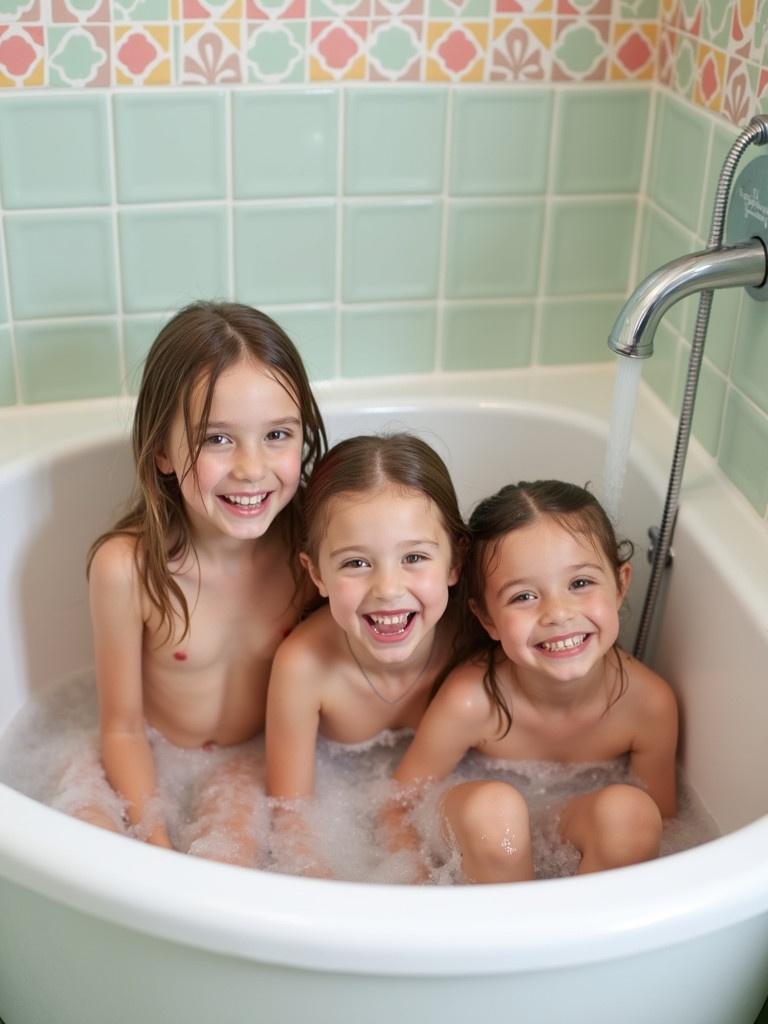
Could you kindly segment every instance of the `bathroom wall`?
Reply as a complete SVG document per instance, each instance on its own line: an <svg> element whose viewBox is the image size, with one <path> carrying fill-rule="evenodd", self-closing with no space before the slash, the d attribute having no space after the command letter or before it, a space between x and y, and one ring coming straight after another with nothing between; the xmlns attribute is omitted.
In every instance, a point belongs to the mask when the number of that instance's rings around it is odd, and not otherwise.
<svg viewBox="0 0 768 1024"><path fill-rule="evenodd" d="M314 379L604 361L607 331L630 285L646 270L703 242L716 168L739 123L766 104L768 3L696 0L232 0L7 0L0 28L0 404L35 403L114 394L135 389L137 367L160 324L180 305L196 296L237 298L268 309L297 340ZM768 505L768 363L759 364L761 312L732 293L717 299L695 428L697 436L763 517ZM693 299L670 313L646 377L668 405L679 400Z"/></svg>

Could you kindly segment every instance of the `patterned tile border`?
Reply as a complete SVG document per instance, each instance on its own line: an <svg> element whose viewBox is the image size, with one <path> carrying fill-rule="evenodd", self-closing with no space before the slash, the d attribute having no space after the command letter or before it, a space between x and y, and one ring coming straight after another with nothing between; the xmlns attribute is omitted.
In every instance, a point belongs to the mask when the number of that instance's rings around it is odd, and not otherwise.
<svg viewBox="0 0 768 1024"><path fill-rule="evenodd" d="M499 0L4 0L0 26L0 89L60 87L82 88L335 82L392 82L505 83L658 81L682 97L737 124L754 112L768 109L768 0Z"/></svg>

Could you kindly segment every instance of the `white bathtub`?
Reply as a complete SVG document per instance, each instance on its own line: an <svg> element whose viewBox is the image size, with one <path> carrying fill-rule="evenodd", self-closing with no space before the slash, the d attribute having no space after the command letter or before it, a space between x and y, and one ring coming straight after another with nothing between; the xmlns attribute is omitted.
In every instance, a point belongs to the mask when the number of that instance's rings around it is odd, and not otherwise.
<svg viewBox="0 0 768 1024"><path fill-rule="evenodd" d="M261 874L169 853L83 825L0 785L0 1017L8 1024L169 1024L463 1022L485 1016L528 1024L753 1024L768 988L768 530L696 448L691 452L675 546L676 562L651 660L676 687L683 710L682 760L689 779L724 834L713 842L651 863L586 877L503 886L440 888L377 887ZM97 402L0 413L0 506L4 536L0 551L0 728L4 728L27 697L89 666L91 657L83 565L88 542L108 523L127 489L130 471L125 435L131 413L127 402ZM348 386L319 392L333 436L405 425L419 431L446 455L466 506L508 480L551 476L599 482L613 371L602 367ZM638 407L634 463L625 492L623 530L641 545L631 599L636 615L643 599L645 530L658 519L673 439L672 420L651 395L643 394Z"/></svg>

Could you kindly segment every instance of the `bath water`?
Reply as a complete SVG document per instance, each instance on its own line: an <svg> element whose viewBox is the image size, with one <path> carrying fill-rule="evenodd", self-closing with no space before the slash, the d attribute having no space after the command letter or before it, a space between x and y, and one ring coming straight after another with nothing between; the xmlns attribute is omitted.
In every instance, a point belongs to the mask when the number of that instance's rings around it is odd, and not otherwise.
<svg viewBox="0 0 768 1024"><path fill-rule="evenodd" d="M621 497L631 441L635 408L643 361L626 357L617 357L613 399L603 477L603 492L602 503L609 517L614 525L618 524Z"/></svg>
<svg viewBox="0 0 768 1024"><path fill-rule="evenodd" d="M336 878L357 882L453 884L461 880L458 859L448 848L437 827L436 803L444 790L457 782L479 777L507 780L522 792L532 813L535 873L542 878L573 874L578 864L578 853L557 837L557 807L571 797L627 778L627 762L568 765L534 762L502 762L474 754L467 755L451 778L428 788L413 810L412 821L422 841L430 875L424 879L417 853L388 854L376 825L377 810L396 793L389 777L410 740L409 732L386 732L369 742L350 747L319 739L315 799L290 803L304 814L320 857ZM94 807L116 823L121 820L122 804L105 779L99 758L97 706L93 676L77 677L28 702L0 740L0 781L51 807L76 816L83 807ZM249 758L253 765L253 827L261 854L256 868L290 874L305 874L306 866L301 856L270 832L268 802L263 796L263 739L235 748L208 751L176 748L150 729L157 767L161 807L175 849L215 859L228 860L230 837L211 833L202 844L198 836L194 808L200 797L233 758ZM717 830L683 783L678 817L665 824L662 855L697 845L716 836ZM135 829L134 840L141 838L141 829Z"/></svg>

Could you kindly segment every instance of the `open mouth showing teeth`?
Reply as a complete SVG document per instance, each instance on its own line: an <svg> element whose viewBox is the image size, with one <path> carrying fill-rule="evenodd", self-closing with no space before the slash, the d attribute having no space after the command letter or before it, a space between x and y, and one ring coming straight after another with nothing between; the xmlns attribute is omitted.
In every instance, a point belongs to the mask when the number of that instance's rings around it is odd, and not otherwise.
<svg viewBox="0 0 768 1024"><path fill-rule="evenodd" d="M537 645L543 650L556 653L562 651L571 650L581 647L587 638L589 634L578 634L561 640L548 642L543 642Z"/></svg>
<svg viewBox="0 0 768 1024"><path fill-rule="evenodd" d="M261 505L267 497L267 493L263 493L256 495L220 495L221 499L228 504L240 507L257 507Z"/></svg>
<svg viewBox="0 0 768 1024"><path fill-rule="evenodd" d="M416 613L414 612L405 612L393 615L375 614L370 614L363 616L375 632L387 635L394 635L405 632Z"/></svg>

